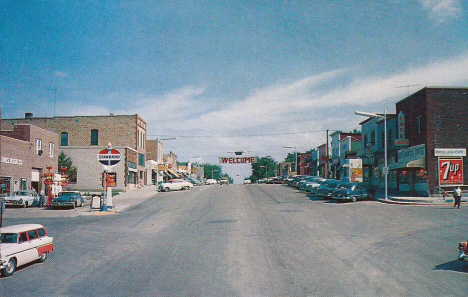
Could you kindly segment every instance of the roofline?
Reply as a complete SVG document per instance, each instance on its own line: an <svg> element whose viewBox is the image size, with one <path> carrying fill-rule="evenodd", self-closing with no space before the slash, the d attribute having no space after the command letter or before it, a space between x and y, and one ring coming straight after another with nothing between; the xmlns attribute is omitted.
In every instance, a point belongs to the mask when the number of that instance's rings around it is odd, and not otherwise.
<svg viewBox="0 0 468 297"><path fill-rule="evenodd" d="M468 87L452 87L434 86L427 86L415 92L396 102L395 105L403 101L404 101L410 97L412 97L417 94L428 90L467 90L468 92Z"/></svg>

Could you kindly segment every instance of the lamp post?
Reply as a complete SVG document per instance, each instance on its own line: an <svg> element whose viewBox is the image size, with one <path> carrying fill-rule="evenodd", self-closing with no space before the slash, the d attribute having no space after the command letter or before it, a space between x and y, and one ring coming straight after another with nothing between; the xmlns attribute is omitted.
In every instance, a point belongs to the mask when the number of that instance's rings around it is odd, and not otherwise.
<svg viewBox="0 0 468 297"><path fill-rule="evenodd" d="M295 146L283 146L283 148L294 148L295 154L295 160L294 165L295 163L295 169L296 175L298 174L297 153L297 147Z"/></svg>
<svg viewBox="0 0 468 297"><path fill-rule="evenodd" d="M383 174L385 178L385 200L388 200L388 176L389 170L388 172L387 153L388 153L387 148L387 119L386 108L385 108L383 116L378 114L364 112L356 111L355 112L356 115L365 116L371 118L376 118L383 119L384 121L384 167L382 171Z"/></svg>
<svg viewBox="0 0 468 297"><path fill-rule="evenodd" d="M212 168L212 179L214 179L214 172L218 172L220 170L214 170L213 166Z"/></svg>
<svg viewBox="0 0 468 297"><path fill-rule="evenodd" d="M158 135L157 139L157 143L156 160L156 168L157 166L156 175L156 186L159 187L158 182L159 184L159 165L160 157L159 159L160 151L160 141L165 140L171 140L176 139L176 137L166 138L160 139Z"/></svg>

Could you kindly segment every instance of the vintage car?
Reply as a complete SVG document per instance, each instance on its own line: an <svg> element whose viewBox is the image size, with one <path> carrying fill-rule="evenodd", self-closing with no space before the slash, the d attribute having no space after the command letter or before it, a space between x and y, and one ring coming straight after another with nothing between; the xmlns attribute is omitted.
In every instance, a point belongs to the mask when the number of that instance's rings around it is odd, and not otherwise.
<svg viewBox="0 0 468 297"><path fill-rule="evenodd" d="M462 241L464 242L460 242L458 246L459 252L458 256L458 260L463 261L467 261L468 263L468 241Z"/></svg>
<svg viewBox="0 0 468 297"><path fill-rule="evenodd" d="M317 194L318 188L327 180L323 178L319 178L312 182L307 182L305 187L305 191L310 193L313 194Z"/></svg>
<svg viewBox="0 0 468 297"><path fill-rule="evenodd" d="M244 185L249 184L251 184L251 180L249 179L244 179L243 183Z"/></svg>
<svg viewBox="0 0 468 297"><path fill-rule="evenodd" d="M35 261L44 262L49 254L53 251L54 247L53 242L53 238L48 236L43 226L38 224L21 224L19 225L15 225L3 227L0 239L1 254L0 263L0 268L4 276L9 276L13 275L17 267Z"/></svg>
<svg viewBox="0 0 468 297"><path fill-rule="evenodd" d="M333 191L335 191L339 185L340 184L344 182L338 180L332 179L328 179L320 185L317 189L317 195L326 198L330 198Z"/></svg>
<svg viewBox="0 0 468 297"><path fill-rule="evenodd" d="M160 184L158 190L167 192L175 190L188 190L193 187L193 184L182 179L172 179L168 181L168 182Z"/></svg>
<svg viewBox="0 0 468 297"><path fill-rule="evenodd" d="M218 180L212 179L207 179L205 183L205 185L211 185L219 183L216 181Z"/></svg>
<svg viewBox="0 0 468 297"><path fill-rule="evenodd" d="M362 200L371 198L368 189L363 185L359 183L341 183L338 187L332 194L330 198L341 201L350 201L355 202L358 200Z"/></svg>
<svg viewBox="0 0 468 297"><path fill-rule="evenodd" d="M70 207L73 208L83 206L84 202L84 199L80 193L81 192L75 191L62 191L64 192L59 192L58 196L52 200L51 205L52 208L66 207Z"/></svg>
<svg viewBox="0 0 468 297"><path fill-rule="evenodd" d="M219 184L221 185L225 184L223 185L229 185L229 179L226 177L224 177L220 179Z"/></svg>
<svg viewBox="0 0 468 297"><path fill-rule="evenodd" d="M6 198L5 201L5 205L8 206L22 206L20 207L36 206L39 204L39 200L40 198L38 194L35 190L18 190L20 191L15 191L11 196Z"/></svg>

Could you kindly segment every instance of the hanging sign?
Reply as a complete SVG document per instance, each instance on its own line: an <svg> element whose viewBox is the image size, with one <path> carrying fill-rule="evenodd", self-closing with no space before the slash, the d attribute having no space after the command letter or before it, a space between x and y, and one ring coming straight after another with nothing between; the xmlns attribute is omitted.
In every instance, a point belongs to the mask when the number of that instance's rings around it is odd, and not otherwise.
<svg viewBox="0 0 468 297"><path fill-rule="evenodd" d="M222 164L251 164L259 162L257 157L219 157L219 162Z"/></svg>
<svg viewBox="0 0 468 297"><path fill-rule="evenodd" d="M115 149L114 150L109 142L108 148L100 151L97 156L97 159L102 165L107 166L114 166L118 164L121 160L121 155L119 151Z"/></svg>

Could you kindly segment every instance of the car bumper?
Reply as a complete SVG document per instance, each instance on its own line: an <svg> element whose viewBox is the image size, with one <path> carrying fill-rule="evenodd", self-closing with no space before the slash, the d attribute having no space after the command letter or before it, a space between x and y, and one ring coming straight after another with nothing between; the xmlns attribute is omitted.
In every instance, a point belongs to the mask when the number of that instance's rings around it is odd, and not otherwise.
<svg viewBox="0 0 468 297"><path fill-rule="evenodd" d="M332 199L337 200L351 200L351 197L347 196L331 196Z"/></svg>
<svg viewBox="0 0 468 297"><path fill-rule="evenodd" d="M51 205L53 207L73 207L75 204L75 202L73 201L69 202L52 202Z"/></svg>
<svg viewBox="0 0 468 297"><path fill-rule="evenodd" d="M24 206L25 204L25 202L23 202L25 201L21 202L14 200L6 200L5 202L5 206Z"/></svg>

